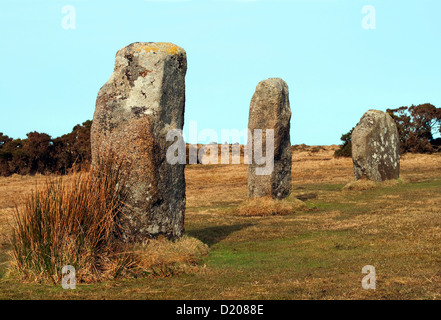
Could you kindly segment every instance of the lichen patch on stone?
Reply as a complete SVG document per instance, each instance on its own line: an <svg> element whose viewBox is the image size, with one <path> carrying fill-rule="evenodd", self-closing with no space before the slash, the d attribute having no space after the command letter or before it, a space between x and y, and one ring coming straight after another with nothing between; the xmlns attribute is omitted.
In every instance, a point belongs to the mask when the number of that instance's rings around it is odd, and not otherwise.
<svg viewBox="0 0 441 320"><path fill-rule="evenodd" d="M159 43L139 43L135 44L134 49L135 51L139 53L143 52L147 53L162 52L160 51L165 52L169 54L176 55L182 49L178 46L171 43L161 42L157 42Z"/></svg>

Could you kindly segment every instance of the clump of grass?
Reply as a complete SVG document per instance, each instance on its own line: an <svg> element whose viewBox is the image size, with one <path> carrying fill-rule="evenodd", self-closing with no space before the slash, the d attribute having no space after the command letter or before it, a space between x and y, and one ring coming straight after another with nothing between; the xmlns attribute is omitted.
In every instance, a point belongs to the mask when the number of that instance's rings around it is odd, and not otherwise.
<svg viewBox="0 0 441 320"><path fill-rule="evenodd" d="M256 197L248 199L241 204L237 209L238 215L243 216L261 216L282 215L286 215L292 213L293 211L306 208L306 204L300 200L296 199L282 200L274 199L270 197Z"/></svg>
<svg viewBox="0 0 441 320"><path fill-rule="evenodd" d="M391 187L404 183L403 179L400 178L395 180L387 180L382 182L378 182L365 179L355 180L357 181L352 181L346 184L342 189L344 191L357 191L372 190L387 187Z"/></svg>
<svg viewBox="0 0 441 320"><path fill-rule="evenodd" d="M125 201L128 196L128 170L121 165L115 165L114 159L110 158L86 172L75 172L72 176L47 179L45 184L30 195L22 209L16 208L11 239L12 255L11 273L16 274L27 280L50 280L58 284L62 277L61 271L64 265L74 265L77 283L85 282L89 283L121 277L129 277L142 275L163 276L184 272L190 272L197 269L197 262L207 253L208 247L197 239L186 237L173 241L163 238L153 239L144 244L133 244L121 242L119 221Z"/></svg>
<svg viewBox="0 0 441 320"><path fill-rule="evenodd" d="M33 279L50 279L58 283L61 276L61 270L64 265L73 265L76 270L77 281L93 282L102 278L107 278L115 276L124 269L128 257L118 254L120 245L116 239L115 235L118 231L117 217L127 196L121 166L114 166L109 159L102 162L88 172L75 172L67 184L64 177L48 178L43 186L35 190L30 196L22 209L15 208L14 223L11 240L12 248L12 270L26 278Z"/></svg>
<svg viewBox="0 0 441 320"><path fill-rule="evenodd" d="M140 244L134 245L131 249L131 256L134 262L131 271L139 275L147 275L163 277L181 273L192 273L200 269L199 264L203 256L207 255L209 250L207 245L195 238L184 235L181 239L169 240L164 237L160 237L151 240L144 244Z"/></svg>

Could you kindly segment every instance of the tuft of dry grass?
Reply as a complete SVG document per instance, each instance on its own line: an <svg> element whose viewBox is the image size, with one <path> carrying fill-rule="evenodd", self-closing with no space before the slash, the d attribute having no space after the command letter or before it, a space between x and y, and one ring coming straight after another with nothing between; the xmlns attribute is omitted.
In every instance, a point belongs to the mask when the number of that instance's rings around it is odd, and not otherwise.
<svg viewBox="0 0 441 320"><path fill-rule="evenodd" d="M282 200L274 199L270 197L258 197L245 200L237 209L238 215L243 216L259 216L282 215L286 215L291 213L297 210L305 209L307 207L305 203L298 199Z"/></svg>
<svg viewBox="0 0 441 320"><path fill-rule="evenodd" d="M35 281L48 280L58 284L62 277L61 271L64 265L72 265L76 271L76 278L79 283L89 283L122 277L143 276L165 276L183 272L191 272L197 270L197 262L208 253L208 247L197 239L186 237L173 241L164 238L152 239L144 245L123 243L120 239L119 219L127 194L127 172L122 165L116 165L114 160L110 158L87 172L74 172L68 180L58 177L48 177L44 185L35 189L20 207L16 206L10 240L12 247L12 259L10 269L12 275L16 275L25 280Z"/></svg>
<svg viewBox="0 0 441 320"><path fill-rule="evenodd" d="M182 238L174 240L169 240L164 237L160 237L150 240L144 244L136 244L129 250L133 261L133 266L131 271L141 275L158 276L167 276L184 272L191 273L200 270L199 264L203 256L208 255L209 250L208 246L199 240L184 234Z"/></svg>
<svg viewBox="0 0 441 320"><path fill-rule="evenodd" d="M125 257L118 255L118 244L115 240L115 235L118 231L117 216L127 195L124 182L121 173L121 166L113 166L111 161L105 161L88 172L80 172L74 173L70 183L65 183L61 177L48 179L44 185L33 192L25 202L24 206L16 208L11 238L12 250L12 271L27 279L49 279L59 283L63 266L72 265L76 268L78 281L92 282L102 278L107 278L117 274L124 266Z"/></svg>

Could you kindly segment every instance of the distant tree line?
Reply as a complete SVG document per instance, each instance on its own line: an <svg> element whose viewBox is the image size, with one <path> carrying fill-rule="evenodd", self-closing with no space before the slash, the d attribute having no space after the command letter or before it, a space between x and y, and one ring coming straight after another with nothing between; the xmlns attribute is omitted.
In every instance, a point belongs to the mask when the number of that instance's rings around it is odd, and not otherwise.
<svg viewBox="0 0 441 320"><path fill-rule="evenodd" d="M387 109L386 111L396 123L399 135L400 143L400 153L432 153L441 151L441 138L434 137L441 134L441 108L437 108L429 103L418 105L413 105L409 107L402 107L394 109ZM339 149L335 151L335 157L352 157L351 151L352 147L351 142L352 129L347 133L342 135L341 139L343 142Z"/></svg>
<svg viewBox="0 0 441 320"><path fill-rule="evenodd" d="M0 175L5 176L15 174L56 173L66 174L74 166L80 169L89 167L91 157L90 132L92 121L88 120L80 125L76 125L71 132L60 137L54 139L49 135L45 133L33 132L28 133L26 139L14 139L0 132Z"/></svg>
<svg viewBox="0 0 441 320"><path fill-rule="evenodd" d="M70 133L54 139L46 133L32 132L28 133L26 139L14 139L0 132L0 176L8 176L14 174L56 173L65 174L72 168L85 169L89 167L91 159L90 133L92 121L88 120L82 124L76 125ZM441 108L437 108L431 104L427 103L419 105L385 110L393 118L397 126L400 142L400 152L403 154L408 152L413 153L428 153L441 152L441 138L434 137L441 134ZM351 141L352 129L341 137L343 143L335 153L335 157L351 157Z"/></svg>

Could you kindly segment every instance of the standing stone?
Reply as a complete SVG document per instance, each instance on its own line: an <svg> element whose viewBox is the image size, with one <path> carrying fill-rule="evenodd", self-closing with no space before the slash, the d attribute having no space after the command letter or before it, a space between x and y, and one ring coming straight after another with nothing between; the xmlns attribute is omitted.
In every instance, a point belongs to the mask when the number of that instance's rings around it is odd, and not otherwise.
<svg viewBox="0 0 441 320"><path fill-rule="evenodd" d="M249 161L248 174L248 194L250 198L270 196L270 197L280 199L287 197L291 191L291 179L292 153L290 139L290 125L291 113L288 88L286 82L279 78L271 78L258 83L250 104L248 130L249 128L248 147L248 157ZM259 164L255 154L256 147L260 148L259 143L256 145L255 137L256 133L255 129L262 129L263 154L265 153L267 140L267 129L274 129L274 169L268 174L258 175L256 169L265 167L265 164Z"/></svg>
<svg viewBox="0 0 441 320"><path fill-rule="evenodd" d="M353 166L356 179L366 178L373 181L382 181L399 178L400 164L400 148L398 131L395 122L387 113L376 110L369 110L362 117L352 133L352 152Z"/></svg>
<svg viewBox="0 0 441 320"><path fill-rule="evenodd" d="M182 129L184 122L185 94L186 54L182 48L170 43L134 43L119 50L116 55L114 71L107 83L100 89L97 98L91 134L92 150L92 163L96 164L99 158L112 154L130 166L129 183L129 195L124 213L121 217L122 239L128 242L142 241L160 235L170 238L180 237L184 232L185 191L184 164L169 164L166 160L166 150L173 142L166 139L167 132L172 129Z"/></svg>

